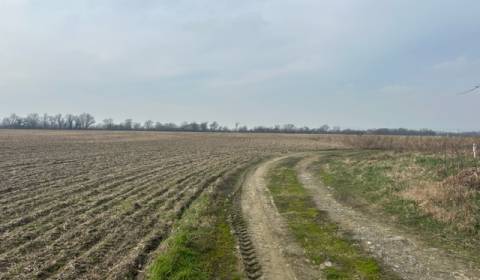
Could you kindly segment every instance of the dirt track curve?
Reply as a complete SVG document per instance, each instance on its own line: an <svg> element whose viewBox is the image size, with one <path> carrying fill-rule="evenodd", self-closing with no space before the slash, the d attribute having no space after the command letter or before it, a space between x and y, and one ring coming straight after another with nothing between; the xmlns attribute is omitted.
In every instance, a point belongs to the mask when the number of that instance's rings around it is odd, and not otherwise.
<svg viewBox="0 0 480 280"><path fill-rule="evenodd" d="M354 238L360 240L364 248L375 257L394 270L402 279L442 280L465 279L480 279L480 270L472 264L467 263L440 249L430 247L410 234L376 221L357 211L338 202L334 199L331 191L314 178L313 174L308 170L308 166L319 157L307 157L297 164L297 173L302 184L311 194L318 209L328 212L330 217L342 228L354 234Z"/></svg>
<svg viewBox="0 0 480 280"><path fill-rule="evenodd" d="M359 240L364 248L377 259L388 266L404 279L440 280L461 279L480 279L480 270L472 264L467 263L440 249L430 247L411 234L373 220L365 215L347 206L341 204L334 199L331 190L316 179L308 168L319 156L307 156L297 164L296 170L300 180L304 186L311 194L317 207L321 210L328 212L332 220L339 224L341 228L352 233L355 239ZM269 169L282 159L287 157L281 157L265 162L247 176L240 194L240 208L248 229L249 235L256 252L256 258L262 270L262 275L259 279L269 280L314 279L323 279L321 272L307 262L303 251L296 243L290 234L283 218L279 213L266 186L265 176Z"/></svg>

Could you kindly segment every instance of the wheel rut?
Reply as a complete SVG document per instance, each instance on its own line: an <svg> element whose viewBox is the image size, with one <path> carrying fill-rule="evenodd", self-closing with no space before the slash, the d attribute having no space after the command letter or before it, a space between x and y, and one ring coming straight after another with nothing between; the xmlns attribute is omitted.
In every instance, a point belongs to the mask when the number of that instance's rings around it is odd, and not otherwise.
<svg viewBox="0 0 480 280"><path fill-rule="evenodd" d="M318 271L309 266L303 251L290 234L286 224L277 209L267 187L265 176L270 168L274 166L278 161L287 157L279 157L260 164L257 168L248 174L237 196L240 204L233 220L237 217L236 225L234 224L234 229L239 237L239 245L247 275L251 279L275 280L322 279Z"/></svg>

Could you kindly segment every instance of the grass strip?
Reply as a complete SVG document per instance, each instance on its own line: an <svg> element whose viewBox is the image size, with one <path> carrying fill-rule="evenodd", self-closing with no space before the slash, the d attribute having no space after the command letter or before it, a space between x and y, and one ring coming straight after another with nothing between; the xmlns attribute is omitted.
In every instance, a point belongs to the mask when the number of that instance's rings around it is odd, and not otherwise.
<svg viewBox="0 0 480 280"><path fill-rule="evenodd" d="M229 203L218 189L211 189L202 194L186 211L181 220L178 221L174 231L162 246L160 254L155 258L148 268L147 279L154 280L179 280L194 279L198 280L215 279L227 279L231 280L242 279L235 251L235 239L232 233L227 219ZM232 179L227 183L232 183Z"/></svg>
<svg viewBox="0 0 480 280"><path fill-rule="evenodd" d="M312 199L299 181L294 168L299 159L289 158L281 162L269 171L268 178L268 187L273 197L275 203L280 213L286 220L291 231L300 245L304 248L308 258L316 265L321 267L327 279L399 279L383 269L377 261L363 252L356 242L348 237L347 233L341 231L337 225L331 221L326 213L317 209Z"/></svg>

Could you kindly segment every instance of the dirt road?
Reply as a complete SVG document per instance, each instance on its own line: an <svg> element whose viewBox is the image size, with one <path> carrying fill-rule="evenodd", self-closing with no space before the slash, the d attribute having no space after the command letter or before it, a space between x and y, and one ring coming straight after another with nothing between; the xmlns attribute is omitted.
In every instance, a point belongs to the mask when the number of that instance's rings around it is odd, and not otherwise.
<svg viewBox="0 0 480 280"><path fill-rule="evenodd" d="M241 197L241 206L243 214L248 225L252 241L256 249L257 257L262 265L263 279L270 280L317 279L321 279L318 273L306 263L306 259L302 250L289 235L287 227L277 210L266 186L265 175L269 168L282 158L278 158L262 164L254 171L250 175L246 180L243 186Z"/></svg>
<svg viewBox="0 0 480 280"><path fill-rule="evenodd" d="M415 235L374 220L362 213L338 202L334 198L331 190L316 179L307 167L319 157L310 155L301 160L296 167L297 174L304 187L310 192L318 209L328 212L331 219L343 229L352 233L354 238L360 241L364 249L377 259L397 273L402 279L442 280L459 279L480 279L480 270L472 264L458 258L454 255L438 248L433 248L424 243ZM269 280L318 279L323 279L321 272L307 261L303 251L296 243L291 235L285 222L275 206L266 184L266 174L277 162L287 157L281 157L263 163L247 177L243 186L240 203L242 212L248 226L252 242L256 250L258 260L261 265L263 275L261 279Z"/></svg>
<svg viewBox="0 0 480 280"><path fill-rule="evenodd" d="M471 265L440 249L430 247L413 236L407 233L376 221L351 208L341 204L334 199L331 191L314 177L307 168L317 157L307 157L297 164L297 174L304 187L309 190L318 208L328 212L331 219L338 223L340 227L354 234L354 238L360 240L364 248L400 275L403 279L434 279L438 280L463 279L480 279L480 270Z"/></svg>

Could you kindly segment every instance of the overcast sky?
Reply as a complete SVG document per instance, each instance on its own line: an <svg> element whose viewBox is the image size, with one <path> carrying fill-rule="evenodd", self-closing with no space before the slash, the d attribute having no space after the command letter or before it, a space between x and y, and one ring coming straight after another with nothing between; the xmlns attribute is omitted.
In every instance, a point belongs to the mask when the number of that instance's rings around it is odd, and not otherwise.
<svg viewBox="0 0 480 280"><path fill-rule="evenodd" d="M480 0L390 0L337 0L333 1L303 0L219 0L199 1L187 0L165 1L143 0L0 0L0 115L38 113L71 113L91 112L99 121L109 116L120 122L128 117L138 121L149 119L165 122L198 121L218 121L225 124L269 125L279 123L293 123L297 125L319 126L325 123L352 128L397 127L461 130L480 130L480 93L459 96L455 94L480 83Z"/></svg>

